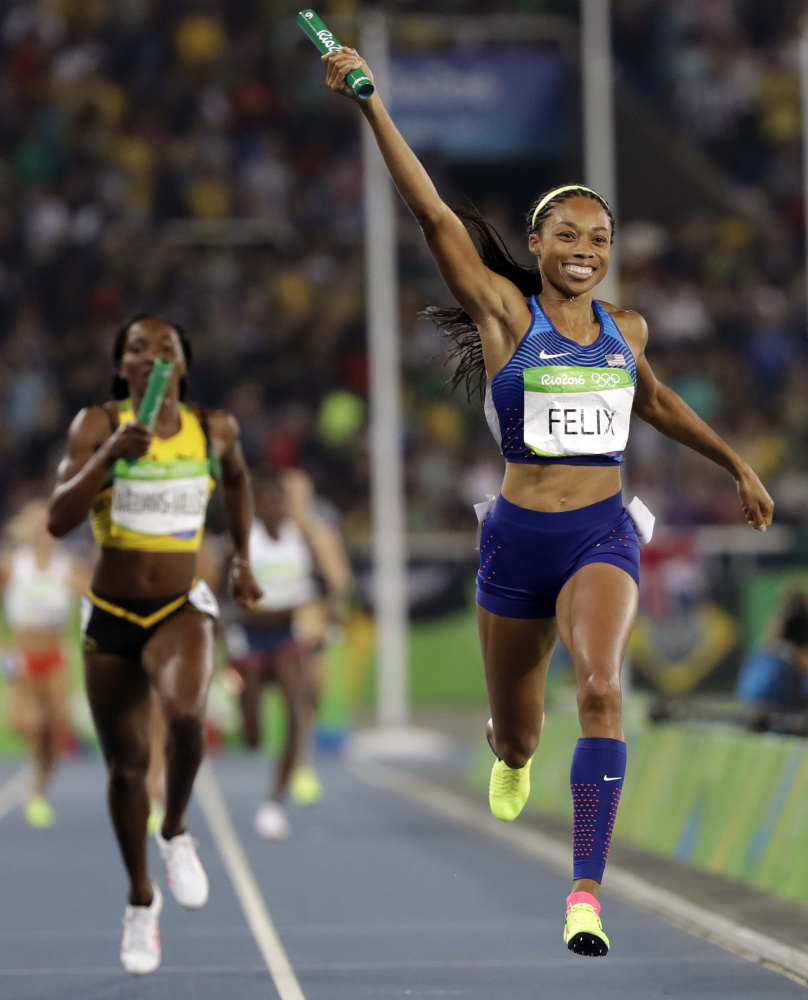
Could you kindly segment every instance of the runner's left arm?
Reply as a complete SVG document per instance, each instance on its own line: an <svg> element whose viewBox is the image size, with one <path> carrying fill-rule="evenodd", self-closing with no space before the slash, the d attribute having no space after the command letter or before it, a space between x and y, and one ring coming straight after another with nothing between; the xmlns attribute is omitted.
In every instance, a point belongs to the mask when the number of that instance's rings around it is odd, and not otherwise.
<svg viewBox="0 0 808 1000"><path fill-rule="evenodd" d="M17 665L14 656L14 650L13 637L6 616L2 615L0 619L0 676L13 677L17 675ZM4 594L11 578L12 564L12 550L5 550L0 553L0 594Z"/></svg>
<svg viewBox="0 0 808 1000"><path fill-rule="evenodd" d="M344 620L347 612L347 605L354 581L351 565L340 533L337 528L317 515L299 523L317 569L325 585L329 618L338 623Z"/></svg>
<svg viewBox="0 0 808 1000"><path fill-rule="evenodd" d="M223 504L226 522L233 543L234 555L231 564L230 587L233 597L243 606L248 607L261 597L262 591L252 574L249 562L249 538L253 515L253 503L250 477L240 442L238 423L232 415L223 411L214 411L209 414L209 424L211 436L222 463Z"/></svg>
<svg viewBox="0 0 808 1000"><path fill-rule="evenodd" d="M637 362L637 389L634 402L633 412L661 433L701 454L729 472L735 480L745 516L749 524L760 531L764 531L772 522L774 503L759 478L747 463L674 391L656 379L644 352L647 328L642 317L634 312L631 323L637 328L629 341L633 348L640 336L643 350L635 351Z"/></svg>

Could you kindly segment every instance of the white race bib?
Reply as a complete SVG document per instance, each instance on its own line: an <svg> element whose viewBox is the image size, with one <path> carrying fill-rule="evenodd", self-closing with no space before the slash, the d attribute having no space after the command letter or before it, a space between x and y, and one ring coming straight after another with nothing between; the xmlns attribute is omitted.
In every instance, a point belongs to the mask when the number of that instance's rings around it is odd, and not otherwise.
<svg viewBox="0 0 808 1000"><path fill-rule="evenodd" d="M524 439L526 446L539 456L552 457L614 454L624 451L628 438L630 417L635 387L630 374L625 369L554 366L543 366L524 370Z"/></svg>
<svg viewBox="0 0 808 1000"><path fill-rule="evenodd" d="M208 460L180 460L168 462L139 462L130 464L122 460L116 463L111 512L112 532L117 528L143 535L156 536L192 536L204 525L209 489Z"/></svg>
<svg viewBox="0 0 808 1000"><path fill-rule="evenodd" d="M313 600L317 595L317 590L311 574L309 562L296 561L264 563L257 556L252 562L253 573L263 593L254 606L254 610L273 610L278 611L292 609Z"/></svg>

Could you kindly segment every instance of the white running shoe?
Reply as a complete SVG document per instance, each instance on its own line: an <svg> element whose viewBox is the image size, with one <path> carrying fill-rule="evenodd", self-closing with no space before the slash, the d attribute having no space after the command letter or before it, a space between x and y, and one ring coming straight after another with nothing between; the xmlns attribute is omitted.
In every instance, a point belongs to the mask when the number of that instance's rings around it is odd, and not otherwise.
<svg viewBox="0 0 808 1000"><path fill-rule="evenodd" d="M284 809L280 803L273 801L267 801L260 806L255 815L254 825L258 835L265 839L279 841L287 839L291 833L291 828Z"/></svg>
<svg viewBox="0 0 808 1000"><path fill-rule="evenodd" d="M186 832L178 835L168 840L164 839L159 829L154 833L160 853L166 865L169 886L175 899L183 906L190 909L198 909L204 906L209 897L209 885L208 878L197 853L197 842Z"/></svg>
<svg viewBox="0 0 808 1000"><path fill-rule="evenodd" d="M162 907L163 899L158 885L152 884L153 892L153 902L148 906L140 906L126 905L123 921L123 933L120 953L121 961L126 971L133 975L147 975L155 971L161 963L161 947L159 927L159 917Z"/></svg>

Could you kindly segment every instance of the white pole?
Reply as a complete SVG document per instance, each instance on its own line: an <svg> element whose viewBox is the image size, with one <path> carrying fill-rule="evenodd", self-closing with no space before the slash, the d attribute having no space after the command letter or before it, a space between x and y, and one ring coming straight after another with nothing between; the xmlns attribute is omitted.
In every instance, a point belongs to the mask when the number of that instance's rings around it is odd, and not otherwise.
<svg viewBox="0 0 808 1000"><path fill-rule="evenodd" d="M617 194L611 33L609 0L581 0L581 56L582 78L584 168L585 184L606 197L613 214L617 218L616 199ZM614 244L609 274L598 286L597 297L613 302L618 295L619 279L619 262Z"/></svg>
<svg viewBox="0 0 808 1000"><path fill-rule="evenodd" d="M801 91L802 117L803 175L803 192L804 204L808 207L808 13L802 17L800 25L800 41L799 52ZM808 224L805 228L806 280L806 333L808 333Z"/></svg>
<svg viewBox="0 0 808 1000"><path fill-rule="evenodd" d="M365 180L366 295L370 365L371 462L375 616L377 632L377 715L380 726L401 726L409 721L407 638L408 634L404 480L403 473L400 354L398 320L398 294L394 192L389 176L370 129L363 126L363 156ZM361 33L361 51L371 66L380 92L387 95L389 41L385 15L375 12L364 16Z"/></svg>

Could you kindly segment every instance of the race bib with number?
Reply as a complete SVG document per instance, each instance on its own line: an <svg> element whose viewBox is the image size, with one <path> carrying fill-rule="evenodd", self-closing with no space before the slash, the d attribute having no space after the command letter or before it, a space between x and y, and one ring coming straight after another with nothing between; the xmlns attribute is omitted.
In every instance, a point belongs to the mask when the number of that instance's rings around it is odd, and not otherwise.
<svg viewBox="0 0 808 1000"><path fill-rule="evenodd" d="M627 443L631 410L635 388L630 373L624 369L556 366L543 366L524 370L524 441L527 447L537 455L556 458L569 456L606 455L622 452Z"/></svg>
<svg viewBox="0 0 808 1000"><path fill-rule="evenodd" d="M143 461L132 463L120 459L116 464L111 510L111 534L122 531L149 536L191 537L202 528L205 518L209 488L209 464L207 460L181 459L167 462Z"/></svg>

